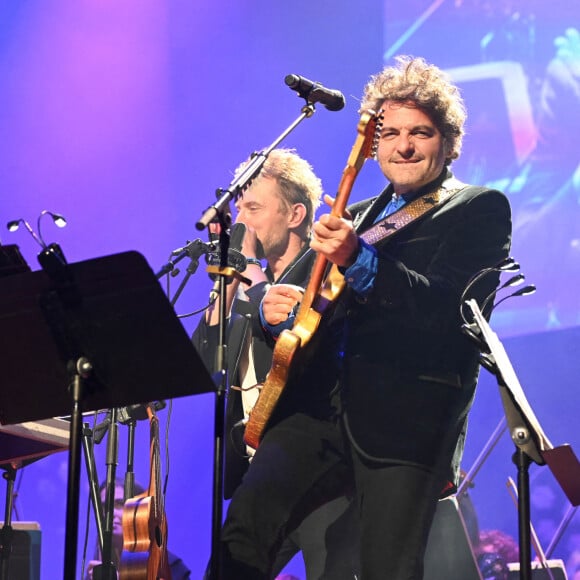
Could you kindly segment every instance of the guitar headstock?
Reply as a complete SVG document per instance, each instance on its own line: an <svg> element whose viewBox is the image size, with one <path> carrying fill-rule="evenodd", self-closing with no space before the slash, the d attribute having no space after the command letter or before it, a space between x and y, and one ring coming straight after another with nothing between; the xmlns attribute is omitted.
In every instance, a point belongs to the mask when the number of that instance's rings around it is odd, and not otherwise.
<svg viewBox="0 0 580 580"><path fill-rule="evenodd" d="M347 165L359 171L366 160L375 156L380 130L382 123L382 116L377 115L377 113L370 109L365 109L361 113L357 128L358 135L347 162Z"/></svg>

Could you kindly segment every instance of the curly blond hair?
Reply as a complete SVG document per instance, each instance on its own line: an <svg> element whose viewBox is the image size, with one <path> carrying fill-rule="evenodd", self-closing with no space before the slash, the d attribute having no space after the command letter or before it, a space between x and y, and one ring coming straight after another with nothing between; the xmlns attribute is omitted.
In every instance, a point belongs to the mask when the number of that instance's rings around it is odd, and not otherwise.
<svg viewBox="0 0 580 580"><path fill-rule="evenodd" d="M411 102L428 115L441 133L450 153L447 159L447 164L459 157L464 133L464 124L467 116L465 106L459 90L451 81L447 74L434 65L428 63L422 58L402 55L395 57L397 65L385 67L380 73L371 77L364 90L361 108L379 112L385 101L401 103Z"/></svg>
<svg viewBox="0 0 580 580"><path fill-rule="evenodd" d="M316 176L310 163L298 155L295 149L279 148L271 151L254 182L266 178L275 179L279 186L281 202L288 208L295 204L300 203L304 205L307 211L306 217L304 221L305 233L309 235L313 222L316 210L320 205L323 192L321 180ZM244 162L236 169L236 175L240 174L249 162Z"/></svg>

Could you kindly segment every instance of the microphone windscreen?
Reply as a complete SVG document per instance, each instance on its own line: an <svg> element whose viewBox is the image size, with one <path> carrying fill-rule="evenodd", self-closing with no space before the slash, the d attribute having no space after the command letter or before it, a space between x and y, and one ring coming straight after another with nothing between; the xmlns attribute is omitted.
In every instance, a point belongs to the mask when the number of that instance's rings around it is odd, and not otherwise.
<svg viewBox="0 0 580 580"><path fill-rule="evenodd" d="M245 224L241 223L236 223L231 227L230 240L230 249L240 251L242 247L244 238L246 232L246 228Z"/></svg>

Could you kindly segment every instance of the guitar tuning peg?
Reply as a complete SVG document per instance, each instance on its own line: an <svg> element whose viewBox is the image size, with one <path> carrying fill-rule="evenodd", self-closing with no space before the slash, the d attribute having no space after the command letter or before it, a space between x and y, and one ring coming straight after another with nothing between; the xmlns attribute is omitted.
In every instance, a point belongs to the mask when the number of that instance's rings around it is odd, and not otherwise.
<svg viewBox="0 0 580 580"><path fill-rule="evenodd" d="M383 115L382 110L379 114L375 113L373 121L374 121L375 127L372 146L372 158L376 159L377 151L378 148L383 119Z"/></svg>

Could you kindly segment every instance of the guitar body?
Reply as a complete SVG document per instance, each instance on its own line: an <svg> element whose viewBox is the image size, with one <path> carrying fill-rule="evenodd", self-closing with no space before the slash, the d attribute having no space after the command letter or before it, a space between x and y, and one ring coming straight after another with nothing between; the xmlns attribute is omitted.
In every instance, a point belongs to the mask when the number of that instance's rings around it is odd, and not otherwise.
<svg viewBox="0 0 580 580"><path fill-rule="evenodd" d="M260 388L260 394L252 410L245 428L244 439L246 444L256 449L261 440L268 421L272 414L287 382L290 370L289 365L293 360L300 347L300 338L292 330L284 330L278 338L275 349L271 368L264 383Z"/></svg>
<svg viewBox="0 0 580 580"><path fill-rule="evenodd" d="M319 328L323 316L331 305L335 302L344 286L344 278L336 268L335 284L321 293L312 308L305 310L302 317L298 316L296 323L291 330L284 330L278 337L274 351L271 368L264 382L261 386L260 394L250 414L244 433L244 441L253 448L257 449L269 421L288 382L292 370L296 368L296 358L305 352L310 341Z"/></svg>
<svg viewBox="0 0 580 580"><path fill-rule="evenodd" d="M147 409L150 422L150 465L151 475L148 491L127 500L124 505L122 518L123 536L123 547L119 570L119 580L172 580L168 559L167 544L168 529L160 483L159 423L150 405Z"/></svg>
<svg viewBox="0 0 580 580"><path fill-rule="evenodd" d="M160 512L154 496L139 495L125 502L123 517L123 549L120 568L120 578L128 580L171 580L166 551L167 525L166 518L160 518Z"/></svg>

